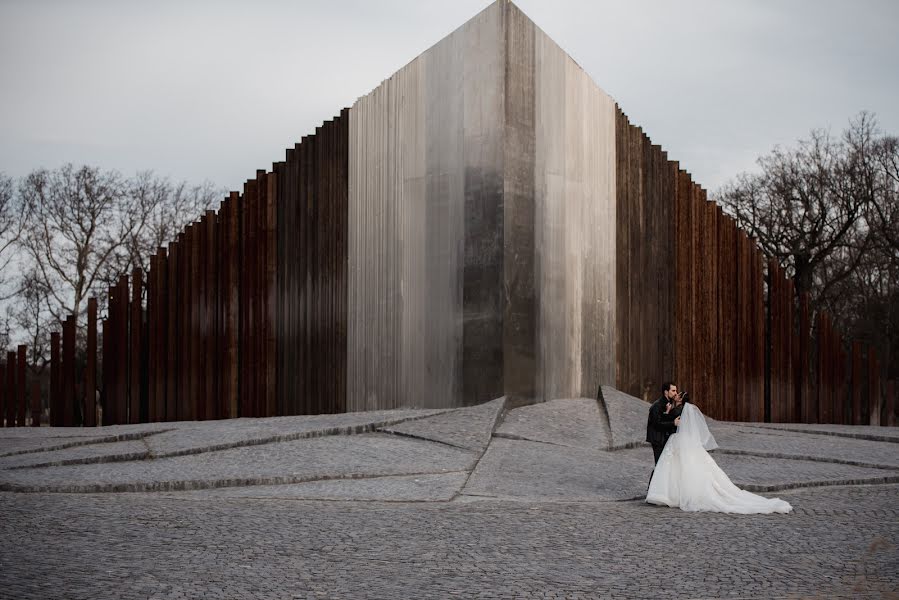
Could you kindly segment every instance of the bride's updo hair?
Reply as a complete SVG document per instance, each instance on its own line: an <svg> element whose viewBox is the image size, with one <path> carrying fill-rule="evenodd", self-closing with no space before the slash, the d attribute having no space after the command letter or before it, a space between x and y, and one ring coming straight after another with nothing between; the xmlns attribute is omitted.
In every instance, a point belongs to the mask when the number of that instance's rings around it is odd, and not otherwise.
<svg viewBox="0 0 899 600"><path fill-rule="evenodd" d="M684 403L692 403L688 392L684 392L681 396L683 404Z"/></svg>

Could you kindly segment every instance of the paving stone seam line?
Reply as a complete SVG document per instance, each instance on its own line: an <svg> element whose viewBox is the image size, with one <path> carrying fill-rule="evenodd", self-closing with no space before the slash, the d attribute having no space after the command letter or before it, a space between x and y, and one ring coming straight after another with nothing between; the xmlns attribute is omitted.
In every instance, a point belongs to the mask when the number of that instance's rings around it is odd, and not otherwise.
<svg viewBox="0 0 899 600"><path fill-rule="evenodd" d="M803 429L786 427L771 427L770 424L743 422L721 422L721 423L739 426L744 426L763 431L769 431L801 433L811 435L816 435L836 437L841 437L853 439L860 439L870 441L893 443L899 443L899 438L874 434L861 433Z"/></svg>
<svg viewBox="0 0 899 600"><path fill-rule="evenodd" d="M614 433L611 427L611 420L602 390L602 386L599 386L597 402L600 411L601 419L603 419L604 430L607 434L608 444L608 449L613 448Z"/></svg>
<svg viewBox="0 0 899 600"><path fill-rule="evenodd" d="M764 485L763 484L739 483L737 485L744 490L752 492L760 492L764 493L806 488L841 486L882 485L887 485L899 483L899 475L888 476L868 478L854 478L839 480L821 480Z"/></svg>
<svg viewBox="0 0 899 600"><path fill-rule="evenodd" d="M564 448L569 448L579 450L583 448L575 446L542 440L534 439L509 433L501 432L496 432L491 438L498 438L507 439L515 441L525 441L549 445Z"/></svg>
<svg viewBox="0 0 899 600"><path fill-rule="evenodd" d="M241 447L285 442L337 435L348 435L378 432L381 425L376 423L353 426L329 428L253 440L242 440L237 442L214 445L155 454L147 443L147 438L157 434L176 430L172 429L162 431L142 432L135 434L122 434L118 437L125 437L129 439L120 439L108 438L101 440L94 439L90 442L14 453L0 456L2 458L24 454L36 454L85 445L89 445L127 441L141 441L147 448L146 453L129 453L71 459L64 459L42 463L2 468L8 470L91 464L99 464L178 457L232 449ZM388 426L447 413L457 409L451 409L437 413L390 421ZM447 444L455 448L472 452L468 448ZM443 443L436 440L417 438L428 442Z"/></svg>
<svg viewBox="0 0 899 600"><path fill-rule="evenodd" d="M132 461L145 460L149 458L149 450L141 452L136 452L121 454L113 454L100 456L66 459L62 459L55 461L8 467L0 467L5 470L10 470L33 469L63 466L91 464L99 464L117 462L127 462Z"/></svg>
<svg viewBox="0 0 899 600"><path fill-rule="evenodd" d="M624 499L577 499L549 500L525 497L475 493L461 495L463 499L471 499L478 502L484 502L495 501L501 504L511 503L518 504L528 504L545 507L572 505L573 506L595 506L599 509L606 511L629 511L633 509L624 505L644 505L651 510L664 510L671 507L656 505L645 504L645 495ZM839 508L830 508L824 509L795 507L794 511L799 514L805 514L813 516L827 515L832 516L851 516L858 515L884 517L888 518L899 514L899 509L870 509L854 510ZM780 491L793 492L803 492L803 486L779 490L750 490L774 492ZM835 487L857 487L868 483L857 484L835 483ZM887 482L882 484L871 484L888 486L896 484ZM821 485L815 485L810 487L830 487L825 483ZM724 516L728 513L718 513ZM750 489L741 485L743 489Z"/></svg>
<svg viewBox="0 0 899 600"><path fill-rule="evenodd" d="M473 449L444 441L404 432L394 430L388 427L389 428L380 428L375 431L378 433L382 433L395 436L414 439L416 440L445 445L456 449L471 452Z"/></svg>
<svg viewBox="0 0 899 600"><path fill-rule="evenodd" d="M549 500L538 497L516 496L491 494L474 492L472 493L460 494L459 500L472 499L477 501L486 500L494 500L505 503L509 503L543 505L551 506L556 505L600 505L607 506L624 503L641 502L645 501L645 495L634 496L627 498L606 499L584 498L562 499L553 499Z"/></svg>
<svg viewBox="0 0 899 600"><path fill-rule="evenodd" d="M501 405L497 411L491 429L491 433L489 438L483 449L468 471L467 476L462 484L451 498L451 502L456 500L461 496L468 485L470 479L480 462L486 454L489 449L496 434L496 431L503 419L506 411L506 397L503 396Z"/></svg>
<svg viewBox="0 0 899 600"><path fill-rule="evenodd" d="M849 459L844 459L819 456L821 457L775 452L770 452L746 450L722 448L720 447L712 451L712 453L748 456L753 456L765 458L773 458L835 464L840 464L892 471L899 471L899 466L893 465L885 465L877 463L871 463Z"/></svg>
<svg viewBox="0 0 899 600"><path fill-rule="evenodd" d="M377 479L381 478L438 475L469 472L467 468L456 470L391 473L350 473L338 475L291 476L276 476L253 478L246 477L209 480L198 479L192 480L179 480L156 482L141 482L106 484L74 484L57 486L49 485L25 485L0 482L0 492L28 493L76 494L172 492L206 490L233 487L244 487L290 485L323 481Z"/></svg>
<svg viewBox="0 0 899 600"><path fill-rule="evenodd" d="M199 447L189 448L159 453L151 453L149 459L169 458L227 450L244 447L286 442L323 437L376 433L378 429L395 425L409 421L417 420L440 415L458 409L450 409L442 412L427 415L379 421L347 426L338 426L293 433L289 434L280 434L252 439L247 439Z"/></svg>
<svg viewBox="0 0 899 600"><path fill-rule="evenodd" d="M182 430L187 431L201 423L213 423L218 421L181 421L186 427L175 427L168 429L112 434L98 433L96 438L85 433L85 439L75 441L70 438L68 442L43 447L35 449L18 450L9 452L0 452L0 458L29 454L34 454L67 449L80 446L129 441L138 441L161 434ZM376 427L391 426L405 422L429 418L455 411L460 409L445 409L425 415L415 415L371 423ZM183 454L166 454L156 455L160 457L179 456ZM322 435L342 435L342 432L332 433L331 432ZM87 432L91 428L71 428ZM289 439L283 440L273 439L274 444L280 441L293 441ZM326 428L326 430L343 429L339 427ZM324 430L311 430L312 434ZM184 454L199 453L200 452L185 452ZM295 439L303 439L302 435ZM236 446L221 449L229 449Z"/></svg>
<svg viewBox="0 0 899 600"><path fill-rule="evenodd" d="M141 440L150 436L177 430L177 428L161 430L149 432L139 432L115 434L110 434L104 437L90 437L87 439L81 440L33 449L20 450L4 453L0 453L0 458L23 455L24 454L34 454L67 449L80 446Z"/></svg>

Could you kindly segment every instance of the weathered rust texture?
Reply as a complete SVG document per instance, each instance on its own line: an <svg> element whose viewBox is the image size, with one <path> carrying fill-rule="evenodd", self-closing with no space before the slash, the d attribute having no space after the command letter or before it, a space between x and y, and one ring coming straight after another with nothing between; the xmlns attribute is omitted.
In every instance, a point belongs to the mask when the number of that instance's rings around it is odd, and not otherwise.
<svg viewBox="0 0 899 600"><path fill-rule="evenodd" d="M239 221L238 217L239 197L238 192L231 192L222 209L224 216L222 248L223 264L222 278L223 282L223 365L222 400L228 417L233 418L238 416L239 380L239 341L240 272L238 259L239 245Z"/></svg>
<svg viewBox="0 0 899 600"><path fill-rule="evenodd" d="M809 292L804 292L800 295L799 306L799 326L797 344L798 359L797 364L796 387L799 421L805 423L811 423L814 405L811 395L810 370L810 352L811 330L809 306Z"/></svg>
<svg viewBox="0 0 899 600"><path fill-rule="evenodd" d="M254 215L250 221L256 231L246 237L251 244L249 261L258 267L249 287L248 312L258 332L252 355L246 358L254 363L255 393L251 406L257 411L284 414L311 414L344 411L346 406L346 278L347 176L346 157L347 115L345 111L340 116L325 123L293 149L287 150L285 162L271 174L259 173L253 201L247 211Z"/></svg>
<svg viewBox="0 0 899 600"><path fill-rule="evenodd" d="M685 371L689 364L674 340L679 335L684 338L683 322L673 318L678 311L687 309L684 296L688 283L677 279L676 274L686 263L690 253L681 251L689 240L690 212L684 209L685 174L637 127L632 126L625 115L616 107L615 133L616 145L616 263L615 378L619 387L635 396L651 399L656 397L663 381L672 378L676 368L685 383L690 377Z"/></svg>
<svg viewBox="0 0 899 600"><path fill-rule="evenodd" d="M129 394L129 423L139 423L145 421L142 417L145 410L141 384L142 376L142 351L143 342L142 338L143 326L142 295L143 277L141 268L136 268L132 270L131 283L131 300L129 308L130 333L128 350L129 376L128 380Z"/></svg>
<svg viewBox="0 0 899 600"><path fill-rule="evenodd" d="M70 427L75 425L76 404L75 383L76 321L74 315L69 315L63 324L62 355L62 379L61 377L63 412L62 426Z"/></svg>
<svg viewBox="0 0 899 600"><path fill-rule="evenodd" d="M181 419L182 403L181 387L182 375L181 371L183 356L182 352L183 328L183 318L181 309L182 285L182 265L183 233L179 233L177 239L170 244L168 248L167 281L168 291L166 302L166 311L167 317L165 346L167 350L165 354L165 420L170 421L177 421Z"/></svg>
<svg viewBox="0 0 899 600"><path fill-rule="evenodd" d="M41 423L41 415L42 411L41 398L41 390L40 381L34 379L31 383L30 393L31 411L31 427L40 427ZM0 372L0 377L2 377L2 372Z"/></svg>
<svg viewBox="0 0 899 600"><path fill-rule="evenodd" d="M113 337L114 341L114 350L116 354L116 363L118 368L114 375L114 381L117 423L124 424L129 422L129 369L130 369L128 348L129 332L129 279L127 275L121 275L118 283L116 295L116 325Z"/></svg>
<svg viewBox="0 0 899 600"><path fill-rule="evenodd" d="M6 413L7 392L6 387L6 365L0 360L0 421L4 427L7 426Z"/></svg>
<svg viewBox="0 0 899 600"><path fill-rule="evenodd" d="M100 397L101 401L101 410L97 420L99 425L106 425L111 424L110 388L111 370L113 366L110 347L111 337L108 318L102 321L101 330L102 339L101 360L101 376L102 384ZM54 388L52 373L51 374L51 390ZM51 406L51 423L52 421L52 408ZM51 392L51 402L53 393Z"/></svg>
<svg viewBox="0 0 899 600"><path fill-rule="evenodd" d="M160 360L163 355L159 346L159 286L158 281L160 268L159 251L149 257L149 270L147 276L147 306L146 310L147 326L147 352L146 356L147 362L147 422L156 422L161 421L157 395L159 388Z"/></svg>
<svg viewBox="0 0 899 600"><path fill-rule="evenodd" d="M8 351L6 365L5 395L6 403L5 420L7 428L15 426L16 394L16 353L12 351Z"/></svg>
<svg viewBox="0 0 899 600"><path fill-rule="evenodd" d="M97 425L96 397L97 385L97 321L98 303L96 298L90 297L87 303L87 323L86 358L84 382L84 415L83 426L88 427L93 427Z"/></svg>
<svg viewBox="0 0 899 600"><path fill-rule="evenodd" d="M6 365L0 360L0 421L4 427L7 426L6 413L7 392L6 389Z"/></svg>
<svg viewBox="0 0 899 600"><path fill-rule="evenodd" d="M262 267L264 275L263 281L262 320L264 333L262 353L264 358L261 384L264 390L262 413L266 416L278 416L276 379L277 351L276 343L277 339L277 231L276 226L277 220L278 186L280 166L275 164L275 171L266 175L265 198L263 209L264 241Z"/></svg>
<svg viewBox="0 0 899 600"><path fill-rule="evenodd" d="M26 402L27 394L27 380L26 376L27 368L27 345L19 345L17 348L18 355L16 364L17 370L17 384L16 389L17 403L16 426L21 427L26 426L26 414L27 406Z"/></svg>

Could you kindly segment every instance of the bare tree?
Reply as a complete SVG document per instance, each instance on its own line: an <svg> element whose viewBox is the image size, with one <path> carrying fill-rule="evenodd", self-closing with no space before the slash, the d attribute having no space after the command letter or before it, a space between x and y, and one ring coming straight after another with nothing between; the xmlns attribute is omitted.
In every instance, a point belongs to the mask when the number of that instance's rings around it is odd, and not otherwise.
<svg viewBox="0 0 899 600"><path fill-rule="evenodd" d="M135 267L147 268L150 256L158 246L174 238L178 231L212 205L216 192L210 184L191 188L184 184L176 186L146 171L129 180L114 171L103 171L94 167L67 165L52 172L42 168L33 172L22 181L20 190L27 212L23 244L33 269L36 286L47 293L45 309L53 320L60 321L70 314L80 315L90 295L101 296L107 287Z"/></svg>
<svg viewBox="0 0 899 600"><path fill-rule="evenodd" d="M47 308L49 293L44 284L41 277L35 269L23 276L20 293L17 299L16 307L11 311L14 321L18 328L21 338L28 347L28 364L34 374L38 375L43 372L50 359L50 330L55 329Z"/></svg>
<svg viewBox="0 0 899 600"><path fill-rule="evenodd" d="M757 242L766 255L779 261L793 278L797 294L807 291L814 292L815 299L823 301L830 287L849 277L869 243L865 222L860 221L866 207L866 198L858 193L859 182L848 179L850 168L849 150L844 142L835 139L825 130L815 130L793 150L775 147L772 153L757 160L761 172L741 175L717 193L717 200Z"/></svg>
<svg viewBox="0 0 899 600"><path fill-rule="evenodd" d="M12 179L0 172L0 301L7 300L18 292L18 283L16 275L18 271L18 244L21 237L25 222L24 213L24 205L15 191Z"/></svg>
<svg viewBox="0 0 899 600"><path fill-rule="evenodd" d="M28 175L21 183L20 190L27 207L27 222L24 245L41 285L48 291L47 310L54 319L62 320L69 314L79 314L87 297L96 291L100 282L99 278L110 260L121 247L133 224L132 210L128 205L124 181L117 172L104 172L92 167L75 167L70 164L56 170L39 169Z"/></svg>
<svg viewBox="0 0 899 600"><path fill-rule="evenodd" d="M758 243L763 251L780 262L794 280L796 293L810 292L812 310L827 309L840 329L852 337L880 347L892 377L899 375L899 249L899 159L896 138L881 133L873 115L863 112L850 121L848 128L837 139L822 129L813 131L808 139L800 140L795 148L777 148L758 160L759 172L740 175L716 194L716 199Z"/></svg>
<svg viewBox="0 0 899 600"><path fill-rule="evenodd" d="M174 186L168 179L156 176L152 171L143 171L127 182L126 189L136 217L120 249L115 252L107 267L103 280L108 283L114 283L121 274L128 273L135 268L148 269L149 259L158 249L176 238L178 233L188 224L199 219L205 211L213 207L216 200L224 196L224 191L207 182L201 185L191 186L184 181Z"/></svg>

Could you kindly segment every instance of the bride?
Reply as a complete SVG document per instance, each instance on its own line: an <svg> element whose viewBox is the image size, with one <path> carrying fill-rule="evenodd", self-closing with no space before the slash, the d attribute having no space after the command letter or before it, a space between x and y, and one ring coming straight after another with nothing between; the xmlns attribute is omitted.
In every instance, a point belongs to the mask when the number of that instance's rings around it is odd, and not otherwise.
<svg viewBox="0 0 899 600"><path fill-rule="evenodd" d="M668 440L652 476L646 498L648 503L678 507L685 511L704 511L748 514L761 513L787 513L793 510L790 504L778 498L770 499L739 489L718 466L707 451L718 447L708 428L702 412L689 402L685 402L680 417L680 424L676 432Z"/></svg>

